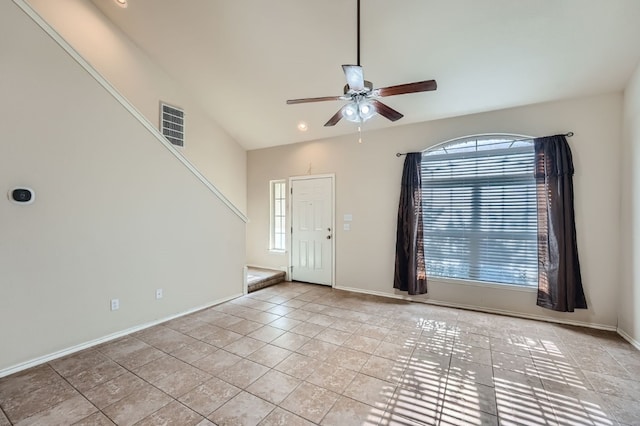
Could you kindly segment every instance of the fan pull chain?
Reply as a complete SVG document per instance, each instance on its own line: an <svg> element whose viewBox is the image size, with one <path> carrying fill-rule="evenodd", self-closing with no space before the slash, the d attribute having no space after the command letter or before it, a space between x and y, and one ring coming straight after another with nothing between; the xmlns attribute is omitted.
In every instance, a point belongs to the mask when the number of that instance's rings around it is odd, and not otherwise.
<svg viewBox="0 0 640 426"><path fill-rule="evenodd" d="M358 127L359 136L358 139L358 143L361 144L362 144L362 128L360 124Z"/></svg>

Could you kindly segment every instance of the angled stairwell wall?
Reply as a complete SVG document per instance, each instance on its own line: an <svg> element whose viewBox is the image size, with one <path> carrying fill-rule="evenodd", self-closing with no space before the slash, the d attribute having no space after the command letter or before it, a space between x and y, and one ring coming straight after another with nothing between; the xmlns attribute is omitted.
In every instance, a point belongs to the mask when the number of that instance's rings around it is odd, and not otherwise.
<svg viewBox="0 0 640 426"><path fill-rule="evenodd" d="M13 2L0 2L0 124L3 130L0 136L0 348L0 377L45 360L157 321L234 297L242 292L245 251L245 225L243 217L217 196L156 137ZM35 189L35 203L28 205L11 204L5 193L18 185ZM120 300L120 310L110 312L110 299ZM155 300L156 288L163 288L164 298Z"/></svg>
<svg viewBox="0 0 640 426"><path fill-rule="evenodd" d="M61 1L39 0L13 0L19 4L27 4L68 43L148 120L155 129L159 129L159 101L184 108L186 116L186 144L179 151L242 212L246 212L246 152L203 108L196 95L188 93L147 54L115 25L89 0L67 0ZM127 13L128 9L118 7L113 0L106 2L120 13ZM215 90L217 82L212 81L210 86L202 89L208 91Z"/></svg>

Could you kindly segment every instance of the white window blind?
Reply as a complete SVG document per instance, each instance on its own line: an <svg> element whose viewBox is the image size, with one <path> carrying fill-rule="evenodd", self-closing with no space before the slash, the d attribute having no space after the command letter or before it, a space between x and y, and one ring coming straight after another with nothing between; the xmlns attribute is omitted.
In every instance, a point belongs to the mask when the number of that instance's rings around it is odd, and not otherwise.
<svg viewBox="0 0 640 426"><path fill-rule="evenodd" d="M534 153L532 140L514 140L515 138L501 136L460 140L424 152L422 162L422 184L425 257L428 275L442 277L526 286L535 286L537 282L537 226L536 189L534 175Z"/></svg>
<svg viewBox="0 0 640 426"><path fill-rule="evenodd" d="M270 250L284 251L286 247L286 184L284 180L278 180L276 181L271 181L271 217Z"/></svg>

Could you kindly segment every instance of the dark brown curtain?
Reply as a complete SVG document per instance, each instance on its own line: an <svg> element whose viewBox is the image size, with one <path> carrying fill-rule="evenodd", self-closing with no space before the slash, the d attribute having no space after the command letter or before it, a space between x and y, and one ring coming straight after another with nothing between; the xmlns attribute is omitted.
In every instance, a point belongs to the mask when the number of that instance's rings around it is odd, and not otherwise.
<svg viewBox="0 0 640 426"><path fill-rule="evenodd" d="M535 153L535 173L537 193L538 233L538 290L537 305L557 311L573 312L575 308L587 308L581 277L578 255L575 224L573 177L574 170L570 148L564 134L534 139Z"/></svg>
<svg viewBox="0 0 640 426"><path fill-rule="evenodd" d="M421 167L422 153L408 153L405 159L401 186L401 190L398 214L394 282L394 288L404 291L408 291L409 295L414 295L427 293L427 281L424 257L423 227L421 186Z"/></svg>

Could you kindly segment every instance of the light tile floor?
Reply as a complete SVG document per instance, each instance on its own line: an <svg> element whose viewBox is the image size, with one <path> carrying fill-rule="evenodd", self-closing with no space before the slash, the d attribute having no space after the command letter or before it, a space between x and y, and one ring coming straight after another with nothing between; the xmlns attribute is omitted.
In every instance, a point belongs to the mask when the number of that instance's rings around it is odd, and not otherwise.
<svg viewBox="0 0 640 426"><path fill-rule="evenodd" d="M214 425L370 425L593 425L640 424L640 353L613 333L380 298L298 283L283 283L215 307L168 322L0 380L0 425Z"/></svg>

